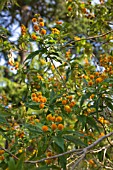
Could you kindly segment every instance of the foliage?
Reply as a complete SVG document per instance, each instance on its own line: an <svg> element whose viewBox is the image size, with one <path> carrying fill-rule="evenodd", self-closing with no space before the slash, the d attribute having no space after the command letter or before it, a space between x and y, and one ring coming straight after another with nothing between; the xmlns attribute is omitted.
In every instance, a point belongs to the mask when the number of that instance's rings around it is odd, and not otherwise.
<svg viewBox="0 0 113 170"><path fill-rule="evenodd" d="M105 2L101 0L99 4L94 4L88 0L84 2L69 0L64 3L69 22L61 20L54 21L52 25L47 21L42 18L40 14L35 14L31 21L34 29L31 34L29 30L23 23L21 26L21 34L16 45L8 38L10 34L5 28L0 27L0 46L2 53L4 53L8 61L7 66L1 66L0 93L1 91L0 102L0 160L1 170L25 170L30 168L34 170L53 169L73 169L77 168L86 169L105 169L113 166L112 147L112 136L113 112L113 56L112 52L113 38L112 21L113 17L112 8L112 2L109 0ZM25 54L22 61L19 57L21 52ZM37 47L33 52L33 46Z"/></svg>

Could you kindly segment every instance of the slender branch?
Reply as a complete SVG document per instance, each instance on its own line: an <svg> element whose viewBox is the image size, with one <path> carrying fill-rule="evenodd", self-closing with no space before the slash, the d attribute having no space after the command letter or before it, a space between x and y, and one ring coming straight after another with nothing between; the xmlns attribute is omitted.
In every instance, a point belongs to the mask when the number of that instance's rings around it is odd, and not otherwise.
<svg viewBox="0 0 113 170"><path fill-rule="evenodd" d="M84 151L84 152L80 158L75 162L71 169L72 170L74 170L77 165L83 160L86 155L87 151Z"/></svg>
<svg viewBox="0 0 113 170"><path fill-rule="evenodd" d="M89 37L85 38L83 38L73 41L68 42L67 44L62 47L64 47L68 46L71 42L72 43L78 42L84 40L89 40L97 38L104 37L104 36L113 32L113 30L111 30L103 34Z"/></svg>
<svg viewBox="0 0 113 170"><path fill-rule="evenodd" d="M51 58L50 56L50 60L54 67L56 71L59 75L64 85L65 88L65 83L63 78L62 77L62 76L56 67L52 59Z"/></svg>
<svg viewBox="0 0 113 170"><path fill-rule="evenodd" d="M103 140L111 136L112 134L113 136L113 132L112 132L110 133L109 133L104 136L103 136L90 145L85 148L81 149L74 149L70 151L69 151L56 155L46 158L40 159L41 160L31 161L27 161L26 159L25 163L29 163L34 164L38 163L43 162L46 160L57 158L63 156L67 154L70 154L76 152L76 155L83 154L81 158L80 156L80 159L76 160L78 161L74 163L76 163L75 166L79 164L80 162L81 161L82 161L85 156L89 151L89 150L95 146Z"/></svg>
<svg viewBox="0 0 113 170"><path fill-rule="evenodd" d="M10 155L17 160L19 160L19 158L17 157L9 151L6 149L0 146L0 149L4 150L6 152Z"/></svg>
<svg viewBox="0 0 113 170"><path fill-rule="evenodd" d="M63 156L67 154L70 154L76 152L77 156L78 154L82 154L83 153L82 149L74 149L70 151L69 151L56 155L46 158L40 159L42 160L32 161L25 161L25 163L29 163L34 164L38 163L43 162L46 160L48 160L56 158Z"/></svg>
<svg viewBox="0 0 113 170"><path fill-rule="evenodd" d="M89 150L95 146L99 143L106 138L110 137L109 136L113 135L113 132L109 133L102 137L97 140L93 143L87 147L83 149L83 154L75 163L72 167L72 170L74 170L77 165L83 160Z"/></svg>

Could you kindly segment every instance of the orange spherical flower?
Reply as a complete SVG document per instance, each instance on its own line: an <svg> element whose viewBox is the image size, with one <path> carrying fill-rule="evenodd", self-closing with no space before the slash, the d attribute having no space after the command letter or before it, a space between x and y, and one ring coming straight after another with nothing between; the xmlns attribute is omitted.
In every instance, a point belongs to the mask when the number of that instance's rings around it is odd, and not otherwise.
<svg viewBox="0 0 113 170"><path fill-rule="evenodd" d="M61 23L62 25L62 21L56 21L56 24L60 25Z"/></svg>
<svg viewBox="0 0 113 170"><path fill-rule="evenodd" d="M76 103L77 102L73 101L69 104L70 107L74 107Z"/></svg>
<svg viewBox="0 0 113 170"><path fill-rule="evenodd" d="M90 97L90 99L93 99L95 95L93 93Z"/></svg>
<svg viewBox="0 0 113 170"><path fill-rule="evenodd" d="M42 35L45 35L46 34L46 30L44 29L42 29L41 32Z"/></svg>
<svg viewBox="0 0 113 170"><path fill-rule="evenodd" d="M48 126L44 125L43 127L42 125L42 129L44 132L48 131Z"/></svg>
<svg viewBox="0 0 113 170"><path fill-rule="evenodd" d="M49 150L46 154L47 157L49 157L53 156L53 153L50 151Z"/></svg>
<svg viewBox="0 0 113 170"><path fill-rule="evenodd" d="M89 86L92 86L93 84L92 80L91 82L90 80L88 83Z"/></svg>
<svg viewBox="0 0 113 170"><path fill-rule="evenodd" d="M43 101L43 97L41 96L39 96L40 102L43 103L45 103Z"/></svg>
<svg viewBox="0 0 113 170"><path fill-rule="evenodd" d="M67 106L64 106L65 112L66 110L69 114L71 111L71 109L69 105L65 105Z"/></svg>
<svg viewBox="0 0 113 170"><path fill-rule="evenodd" d="M37 97L32 97L33 102L34 101L37 101Z"/></svg>
<svg viewBox="0 0 113 170"><path fill-rule="evenodd" d="M51 121L55 121L55 116L52 116L52 117Z"/></svg>
<svg viewBox="0 0 113 170"><path fill-rule="evenodd" d="M41 80L43 80L42 76L38 75L37 74L37 78Z"/></svg>
<svg viewBox="0 0 113 170"><path fill-rule="evenodd" d="M44 26L44 22L40 22L39 24L42 28Z"/></svg>
<svg viewBox="0 0 113 170"><path fill-rule="evenodd" d="M99 76L100 73L99 72L95 72L95 75L98 76Z"/></svg>
<svg viewBox="0 0 113 170"><path fill-rule="evenodd" d="M102 131L98 137L99 138L104 137L102 136L106 136L105 135Z"/></svg>
<svg viewBox="0 0 113 170"><path fill-rule="evenodd" d="M44 103L40 103L39 108L42 109L45 107Z"/></svg>
<svg viewBox="0 0 113 170"><path fill-rule="evenodd" d="M6 158L4 156L0 156L0 161L2 161Z"/></svg>
<svg viewBox="0 0 113 170"><path fill-rule="evenodd" d="M68 11L72 11L72 7L70 5L68 8Z"/></svg>
<svg viewBox="0 0 113 170"><path fill-rule="evenodd" d="M40 102L40 100L37 96L35 100L36 102Z"/></svg>
<svg viewBox="0 0 113 170"><path fill-rule="evenodd" d="M56 117L55 121L57 122L61 122L62 121L62 117L61 116L57 116L59 117Z"/></svg>
<svg viewBox="0 0 113 170"><path fill-rule="evenodd" d="M41 22L43 21L43 18L39 17L41 18L38 18L38 21Z"/></svg>
<svg viewBox="0 0 113 170"><path fill-rule="evenodd" d="M50 159L46 160L45 159L45 163L50 164L52 163L52 160Z"/></svg>
<svg viewBox="0 0 113 170"><path fill-rule="evenodd" d="M46 103L47 101L46 97L42 97L41 100L41 102Z"/></svg>
<svg viewBox="0 0 113 170"><path fill-rule="evenodd" d="M35 120L38 124L40 121L39 119L35 119Z"/></svg>
<svg viewBox="0 0 113 170"><path fill-rule="evenodd" d="M57 129L57 125L56 124L52 124L51 127L52 130L56 130Z"/></svg>
<svg viewBox="0 0 113 170"><path fill-rule="evenodd" d="M39 31L39 29L40 29L38 25L34 25L34 29L35 31Z"/></svg>
<svg viewBox="0 0 113 170"><path fill-rule="evenodd" d="M0 150L0 155L4 154L5 151L4 150Z"/></svg>
<svg viewBox="0 0 113 170"><path fill-rule="evenodd" d="M98 120L100 122L103 124L104 122L104 118L103 117L99 117Z"/></svg>
<svg viewBox="0 0 113 170"><path fill-rule="evenodd" d="M111 75L113 75L113 70L112 70L108 73Z"/></svg>
<svg viewBox="0 0 113 170"><path fill-rule="evenodd" d="M36 93L32 93L31 97L32 95L32 97L36 97Z"/></svg>
<svg viewBox="0 0 113 170"><path fill-rule="evenodd" d="M37 40L37 36L34 34L32 34L31 37L33 40Z"/></svg>
<svg viewBox="0 0 113 170"><path fill-rule="evenodd" d="M71 100L74 98L71 96L67 96L68 99Z"/></svg>
<svg viewBox="0 0 113 170"><path fill-rule="evenodd" d="M52 115L50 114L49 113L46 117L47 120L52 121Z"/></svg>
<svg viewBox="0 0 113 170"><path fill-rule="evenodd" d="M104 80L101 78L97 78L96 81L96 83L100 83Z"/></svg>
<svg viewBox="0 0 113 170"><path fill-rule="evenodd" d="M94 79L94 75L90 75L90 79Z"/></svg>
<svg viewBox="0 0 113 170"><path fill-rule="evenodd" d="M95 164L93 160L91 159L87 162L90 162L88 163L92 165Z"/></svg>
<svg viewBox="0 0 113 170"><path fill-rule="evenodd" d="M67 104L67 100L62 100L62 104L65 105Z"/></svg>
<svg viewBox="0 0 113 170"><path fill-rule="evenodd" d="M64 126L63 124L58 124L58 129L61 130L65 127Z"/></svg>
<svg viewBox="0 0 113 170"><path fill-rule="evenodd" d="M27 31L26 27L22 24L21 27L21 31L22 35L25 35Z"/></svg>
<svg viewBox="0 0 113 170"><path fill-rule="evenodd" d="M32 18L32 21L33 23L38 21L37 20L36 18Z"/></svg>

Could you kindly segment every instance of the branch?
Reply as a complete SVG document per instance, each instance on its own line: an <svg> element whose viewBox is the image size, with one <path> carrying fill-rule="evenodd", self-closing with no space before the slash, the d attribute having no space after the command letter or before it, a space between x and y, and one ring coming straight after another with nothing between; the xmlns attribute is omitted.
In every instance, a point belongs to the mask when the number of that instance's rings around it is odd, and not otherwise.
<svg viewBox="0 0 113 170"><path fill-rule="evenodd" d="M71 44L69 43L73 43L78 42L84 40L89 40L97 38L104 37L104 36L113 32L113 30L111 30L103 34L90 37L84 38L82 38L78 40L68 42L67 44L62 47L65 47L69 45Z"/></svg>
<svg viewBox="0 0 113 170"><path fill-rule="evenodd" d="M63 80L62 76L55 65L52 59L51 58L50 56L49 58L54 67L56 71L59 75L64 85L65 88L66 85L64 79Z"/></svg>
<svg viewBox="0 0 113 170"><path fill-rule="evenodd" d="M46 160L48 160L56 158L63 156L67 154L70 154L76 152L77 156L78 154L82 154L83 153L82 149L74 149L70 151L69 151L56 155L46 158L41 159L36 161L25 161L25 163L29 163L34 164L44 162Z"/></svg>
<svg viewBox="0 0 113 170"><path fill-rule="evenodd" d="M74 169L84 158L88 151L99 143L106 138L107 138L112 135L113 135L113 132L112 132L110 133L109 133L102 137L97 140L93 143L87 147L83 149L83 154L75 163L72 168L72 170L74 170Z"/></svg>
<svg viewBox="0 0 113 170"><path fill-rule="evenodd" d="M6 149L0 146L0 149L5 151L6 152L10 155L17 160L19 160L19 158L17 157L9 151Z"/></svg>
<svg viewBox="0 0 113 170"><path fill-rule="evenodd" d="M75 163L76 164L72 166L75 168L75 166L76 166L83 160L85 156L89 151L89 150L95 146L103 140L111 136L112 134L113 136L113 132L112 132L110 133L109 133L95 141L95 142L85 148L81 149L74 149L70 151L69 151L56 155L46 158L40 159L41 160L31 161L27 161L26 159L25 163L29 163L34 164L38 163L43 162L46 160L48 160L56 158L63 156L67 154L70 154L76 152L76 156L77 155L83 154L82 155Z"/></svg>

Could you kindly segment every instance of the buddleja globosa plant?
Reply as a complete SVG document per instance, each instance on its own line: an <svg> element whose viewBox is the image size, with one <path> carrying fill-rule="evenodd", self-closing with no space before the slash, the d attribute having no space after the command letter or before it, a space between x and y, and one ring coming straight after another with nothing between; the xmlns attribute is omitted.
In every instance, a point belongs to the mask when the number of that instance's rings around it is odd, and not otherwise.
<svg viewBox="0 0 113 170"><path fill-rule="evenodd" d="M14 70L10 74L1 76L1 82L3 83L0 87L1 92L0 103L0 164L1 170L22 170L31 169L35 170L56 169L70 170L79 169L108 169L113 168L113 164L112 147L113 141L112 137L113 133L112 127L113 123L113 56L112 52L113 38L112 20L113 22L112 3L110 0L105 2L101 0L99 4L95 4L88 0L82 2L78 0L69 0L65 2L65 11L69 22L65 22L59 19L50 24L39 15L41 14L36 14L32 20L33 29L32 33L23 25L21 25L21 35L17 45L13 45L8 39L4 39L6 33L1 29L0 48L7 53L8 61L7 71L9 69ZM25 52L26 59L21 63L18 56L20 51ZM16 52L16 62L12 55ZM3 66L1 70L3 73Z"/></svg>

